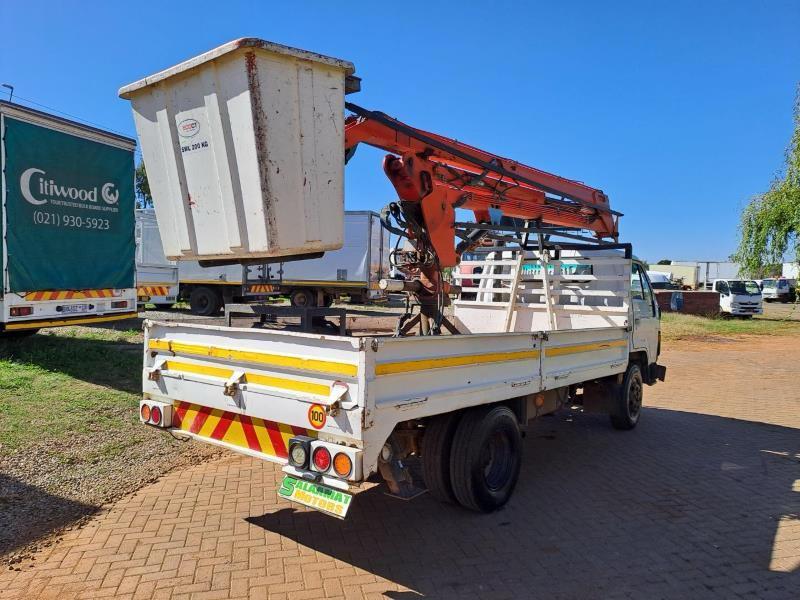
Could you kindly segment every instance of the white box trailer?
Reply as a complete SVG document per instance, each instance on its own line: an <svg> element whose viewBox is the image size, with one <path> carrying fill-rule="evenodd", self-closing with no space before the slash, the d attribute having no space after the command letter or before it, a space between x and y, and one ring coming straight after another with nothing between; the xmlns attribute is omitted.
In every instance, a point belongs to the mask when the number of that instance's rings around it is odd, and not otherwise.
<svg viewBox="0 0 800 600"><path fill-rule="evenodd" d="M135 140L13 103L0 102L0 286L0 336L30 334L44 327L91 324L136 317L134 214L134 160Z"/></svg>
<svg viewBox="0 0 800 600"><path fill-rule="evenodd" d="M177 263L166 258L154 210L148 207L147 209L136 209L136 268L137 302L141 304L150 303L161 309L170 308L178 300L178 268Z"/></svg>
<svg viewBox="0 0 800 600"><path fill-rule="evenodd" d="M384 299L387 295L379 287L379 281L389 276L389 234L382 225L378 213L371 211L346 211L344 225L344 243L341 249L325 253L320 259L254 265L247 268L247 286L248 294L277 293L289 296L292 306L308 306L328 304L342 296L348 296L352 304Z"/></svg>
<svg viewBox="0 0 800 600"><path fill-rule="evenodd" d="M248 265L203 266L197 261L178 261L179 297L189 302L192 313L207 316L216 314L226 303L251 301L266 296L287 295L294 306L312 306L329 304L343 295L355 302L375 301L385 298L385 293L377 287L380 279L386 277L389 271L389 236L382 226L378 214L371 211L347 211L344 218L345 228L345 242L341 249L324 253L324 257L308 260Z"/></svg>
<svg viewBox="0 0 800 600"><path fill-rule="evenodd" d="M347 91L358 89L353 66L350 62L251 38L243 38L223 45L197 57L123 87L119 96L130 99L167 257L176 260L234 260L312 254L340 248L343 242L344 178L344 98Z"/></svg>

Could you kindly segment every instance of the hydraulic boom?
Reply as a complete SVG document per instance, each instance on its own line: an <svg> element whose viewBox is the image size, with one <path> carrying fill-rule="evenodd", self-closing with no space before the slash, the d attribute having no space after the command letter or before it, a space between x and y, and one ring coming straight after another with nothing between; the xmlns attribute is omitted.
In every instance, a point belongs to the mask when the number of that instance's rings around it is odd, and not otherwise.
<svg viewBox="0 0 800 600"><path fill-rule="evenodd" d="M399 201L388 208L400 225L399 232L407 236L415 250L413 259L399 266L414 283L410 284L424 308L427 298L439 297L439 306L445 304L441 298L449 289L441 277L441 269L458 265L461 253L477 245L490 231L485 224L509 223L509 218L524 221L524 227L543 231L543 227L555 233L591 231L597 240L617 240L619 213L610 209L608 197L600 190L490 153L446 137L411 127L382 113L367 110L347 102L346 106L353 114L345 122L346 157L350 157L360 142L388 151L383 163L384 171L396 190ZM455 215L456 208L472 210L477 228L458 230ZM454 243L460 236L464 240L459 244Z"/></svg>

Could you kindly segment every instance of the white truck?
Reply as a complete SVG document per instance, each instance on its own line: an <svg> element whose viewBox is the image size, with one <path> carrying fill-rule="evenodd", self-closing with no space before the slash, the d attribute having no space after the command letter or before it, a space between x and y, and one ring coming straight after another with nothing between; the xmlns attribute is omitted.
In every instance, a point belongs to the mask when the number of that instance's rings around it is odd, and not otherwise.
<svg viewBox="0 0 800 600"><path fill-rule="evenodd" d="M513 162L513 172L500 165L506 160L444 137L425 133L366 110L344 123L343 100L353 68L350 63L258 40L243 38L122 89L121 95L131 100L148 170L161 174L151 182L156 200L174 203L161 214L195 258L236 249L228 242L246 227L252 237L239 253L242 259L285 252L313 254L322 235L300 248L292 241L323 229L333 207L340 206L344 163L353 148L354 127L366 140L391 150L383 169L409 201L387 207L397 224L391 231L414 240L412 249L393 252L393 265L410 276L403 280L382 280L382 287L407 291L410 300L395 333L339 333L227 327L146 320L140 418L143 423L281 465L285 473L279 495L344 519L354 496L372 474L380 473L392 494L408 499L426 490L436 498L482 512L497 510L511 498L521 468L523 432L531 421L568 405L608 414L613 427L629 431L641 420L644 386L664 379L665 368L657 363L660 350L659 309L642 263L633 258L630 246L587 239L578 233L591 225L601 238L616 236L616 217L602 191ZM460 250L493 238L502 244L463 261L445 283L441 263L453 260L453 236L460 234ZM543 231L538 222L503 225L498 205L512 201L524 215L547 214L561 226ZM487 222L456 224L452 210L487 197L492 206L471 205ZM200 221L211 215L226 222L222 241L205 239ZM304 214L284 244L280 223ZM447 198L450 204L413 201L418 192ZM547 180L547 188L565 192L556 199L545 194L530 177ZM409 169L419 166L446 172L411 177ZM399 164L397 155L418 143L424 147ZM497 173L489 188L479 185L482 171ZM219 185L206 186L208 170L223 178ZM420 463L422 478L415 478L408 464ZM183 134L199 141L175 144ZM475 186L471 195L463 195L463 186ZM219 135L203 137L206 128Z"/></svg>
<svg viewBox="0 0 800 600"><path fill-rule="evenodd" d="M154 210L150 208L136 210L136 270L137 304L142 305L149 303L153 304L160 309L167 309L173 306L178 298L178 266L176 261L170 261L165 256Z"/></svg>
<svg viewBox="0 0 800 600"><path fill-rule="evenodd" d="M389 274L389 234L382 227L378 213L371 211L346 211L344 219L344 243L342 248L325 252L323 256L315 260L265 263L261 264L216 266L204 267L197 261L178 261L177 266L180 285L179 297L189 302L191 311L196 315L214 315L226 304L236 301L248 301L258 297L279 295L288 297L293 307L328 305L342 296L348 296L352 304L383 300L387 295L379 287L379 281Z"/></svg>
<svg viewBox="0 0 800 600"><path fill-rule="evenodd" d="M763 313L762 297L760 289L756 281L740 279L714 279L711 283L711 290L720 293L720 312L725 315L747 318Z"/></svg>
<svg viewBox="0 0 800 600"><path fill-rule="evenodd" d="M761 293L764 302L769 302L776 301L786 303L794 301L796 296L796 280L781 277L779 278L769 278L761 280Z"/></svg>
<svg viewBox="0 0 800 600"><path fill-rule="evenodd" d="M476 286L477 300L456 301L453 316L462 334L400 338L389 335L344 336L147 321L145 325L143 395L140 406L142 422L282 465L286 475L281 495L340 517L346 516L352 494L372 474L380 471L393 493L409 497L424 485L438 500L454 500L471 509L490 512L507 502L516 484L522 456L521 432L537 417L574 404L609 414L613 427L631 430L640 420L644 386L664 377L665 368L656 365L660 349L659 311L642 264L619 253L583 252L569 258L589 267L590 274L562 275L559 260L552 276L542 269L517 279L519 257L483 260L481 274L469 273L470 280L506 283L501 288ZM421 460L424 482L412 481L405 463L414 458ZM522 266L542 264L539 256L526 256ZM507 297L513 284L516 291L513 304Z"/></svg>

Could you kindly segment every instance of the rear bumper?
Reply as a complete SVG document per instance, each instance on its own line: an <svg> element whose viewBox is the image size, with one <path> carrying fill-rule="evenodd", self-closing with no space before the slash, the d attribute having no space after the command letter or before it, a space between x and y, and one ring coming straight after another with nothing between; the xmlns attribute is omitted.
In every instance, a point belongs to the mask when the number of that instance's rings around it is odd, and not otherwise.
<svg viewBox="0 0 800 600"><path fill-rule="evenodd" d="M14 322L5 324L2 329L6 331L14 331L36 329L52 327L89 324L129 319L139 317L136 311L114 314L83 316L79 316L60 319L38 319Z"/></svg>

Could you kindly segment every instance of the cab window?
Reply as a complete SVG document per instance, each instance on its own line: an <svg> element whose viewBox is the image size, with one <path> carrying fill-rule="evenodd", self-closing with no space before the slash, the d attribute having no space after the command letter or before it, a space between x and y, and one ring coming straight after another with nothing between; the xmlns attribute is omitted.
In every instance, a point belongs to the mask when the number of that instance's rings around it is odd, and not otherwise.
<svg viewBox="0 0 800 600"><path fill-rule="evenodd" d="M631 280L631 297L635 316L640 317L651 317L655 316L652 290L641 266L635 263L632 265Z"/></svg>

